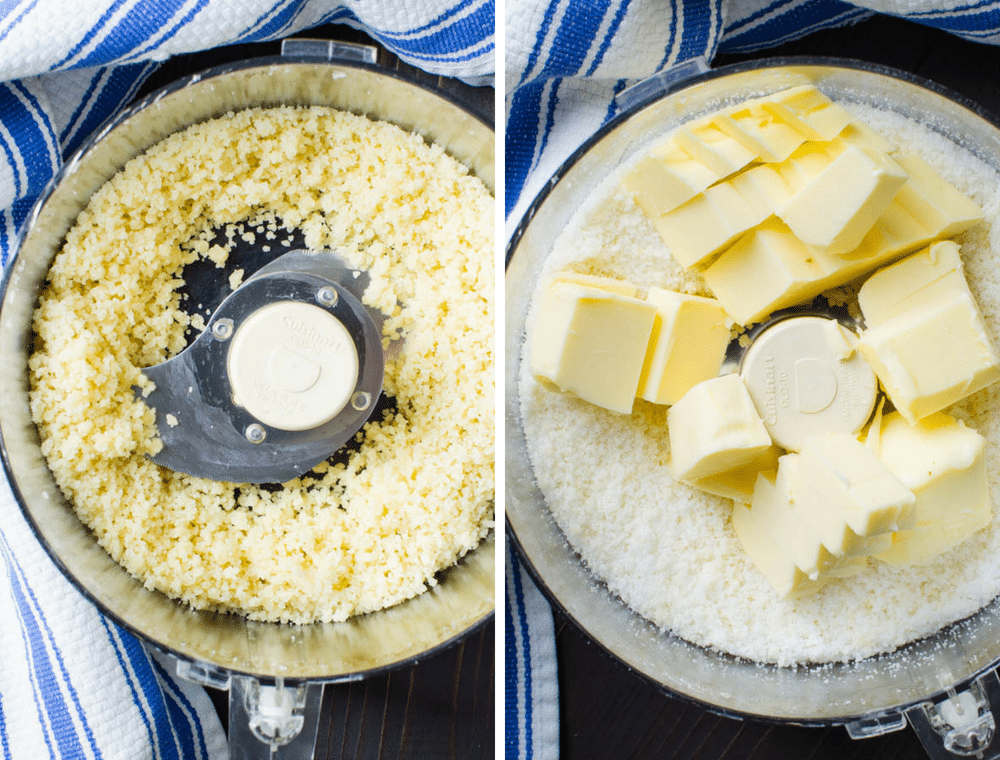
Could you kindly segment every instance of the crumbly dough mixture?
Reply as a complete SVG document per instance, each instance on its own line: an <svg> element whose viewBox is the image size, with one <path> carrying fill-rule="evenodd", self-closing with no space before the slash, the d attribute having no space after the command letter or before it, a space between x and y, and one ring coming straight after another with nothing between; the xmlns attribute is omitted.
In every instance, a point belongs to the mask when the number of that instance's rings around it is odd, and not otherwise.
<svg viewBox="0 0 1000 760"><path fill-rule="evenodd" d="M437 146L396 127L344 112L315 107L243 110L174 134L129 163L93 196L55 260L34 318L36 350L30 360L32 413L42 436L42 450L63 492L109 554L146 585L199 608L237 611L253 619L301 623L338 620L401 602L435 584L435 574L478 545L494 524L493 198L483 184ZM217 231L263 217L304 233L309 248L333 250L372 277L364 300L387 315L385 334L402 333L406 348L386 365L384 392L395 397L396 411L366 424L362 446L343 464L318 466L314 476L286 483L279 491L199 479L160 468L144 456L157 448L154 413L131 390L147 383L140 370L183 350L187 327L204 328L204 321L184 313L179 292L183 267L201 257L224 263L228 247L210 243Z"/></svg>
<svg viewBox="0 0 1000 760"><path fill-rule="evenodd" d="M896 569L872 559L866 573L830 584L816 594L796 600L781 600L742 550L730 524L731 502L673 481L666 466L669 454L665 407L637 401L632 416L615 414L542 386L531 375L525 353L519 387L523 422L534 475L557 523L587 566L632 608L657 625L692 642L754 660L785 665L854 660L892 650L979 610L1000 593L1000 518L995 507L993 524L924 568ZM622 278L644 287L655 286L710 296L700 276L682 270L621 184L619 172L595 191L557 242L538 281L541 289L549 273L564 269ZM896 114L845 103L865 121L908 150L919 153L947 179L975 200L985 212L986 221L959 237L967 275L994 342L1000 340L1000 179L997 173L949 140ZM995 384L951 407L948 412L963 419L987 438L987 463L994 502L1000 497L1000 390ZM536 316L534 306L526 318L528 337ZM829 297L843 301L846 289L839 289Z"/></svg>

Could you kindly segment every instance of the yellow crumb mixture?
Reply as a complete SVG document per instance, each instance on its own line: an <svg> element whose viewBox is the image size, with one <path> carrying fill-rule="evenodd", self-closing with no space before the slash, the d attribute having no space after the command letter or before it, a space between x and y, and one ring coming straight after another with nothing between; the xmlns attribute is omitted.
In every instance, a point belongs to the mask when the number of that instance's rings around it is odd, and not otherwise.
<svg viewBox="0 0 1000 760"><path fill-rule="evenodd" d="M134 160L102 187L79 217L54 262L34 319L36 350L30 361L32 413L42 435L42 450L61 489L106 550L144 584L200 608L233 610L254 619L300 623L338 620L398 603L434 584L434 575L474 548L492 527L494 490L493 199L483 184L440 148L394 126L322 107L240 111L174 134ZM224 262L229 250L209 243L217 230L263 217L304 233L310 249L331 249L372 276L364 301L387 315L386 336L400 331L405 341L401 355L387 361L384 386L398 409L365 425L362 445L341 465L322 464L309 479L292 481L277 491L194 478L156 466L144 456L158 448L153 411L135 397L132 388L149 384L140 371L181 351L192 319L181 308L182 268L201 257Z"/></svg>

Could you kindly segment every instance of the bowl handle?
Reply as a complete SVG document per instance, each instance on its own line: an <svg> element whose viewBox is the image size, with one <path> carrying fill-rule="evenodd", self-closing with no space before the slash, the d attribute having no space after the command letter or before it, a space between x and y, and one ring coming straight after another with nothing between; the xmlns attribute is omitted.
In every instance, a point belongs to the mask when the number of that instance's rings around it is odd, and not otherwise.
<svg viewBox="0 0 1000 760"><path fill-rule="evenodd" d="M289 683L278 679L272 684L262 684L253 677L233 675L229 690L229 757L233 760L311 760L314 756L324 684L312 682Z"/></svg>
<svg viewBox="0 0 1000 760"><path fill-rule="evenodd" d="M994 707L1000 707L1000 678L996 670L992 670L964 684L951 687L934 698L918 703L898 712L890 712L866 717L844 725L853 739L868 738L904 728L907 724L911 726L931 760L945 760L974 757L978 760L1000 760L1000 741L997 737Z"/></svg>

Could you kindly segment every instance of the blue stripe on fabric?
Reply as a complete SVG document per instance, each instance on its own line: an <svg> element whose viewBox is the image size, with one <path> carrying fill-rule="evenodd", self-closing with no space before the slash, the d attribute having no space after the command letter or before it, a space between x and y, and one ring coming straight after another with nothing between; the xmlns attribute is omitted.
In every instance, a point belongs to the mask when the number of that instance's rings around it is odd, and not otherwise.
<svg viewBox="0 0 1000 760"><path fill-rule="evenodd" d="M545 151L555 122L555 113L559 102L558 91L563 79L552 80L547 101L546 118L542 134L540 143L537 150L537 154L532 163L532 170L537 165Z"/></svg>
<svg viewBox="0 0 1000 760"><path fill-rule="evenodd" d="M68 138L73 132L76 123L87 109L87 105L97 90L99 84L110 69L103 67L96 71L89 84L85 90L79 104L71 116L60 135L60 143L64 144Z"/></svg>
<svg viewBox="0 0 1000 760"><path fill-rule="evenodd" d="M146 39L150 41L146 46L130 54L118 57L118 60L123 63L133 61L149 53L173 37L183 28L188 25L195 16L202 10L210 4L210 0L199 0L195 7L190 10L166 33L156 38L155 41L150 37Z"/></svg>
<svg viewBox="0 0 1000 760"><path fill-rule="evenodd" d="M486 29L492 34L495 24L495 10L489 5L483 5L454 24L418 37L395 35L381 32L380 37L395 49L402 51L411 56L422 55L435 59L448 59L449 53L466 49L472 44L479 44L483 39L481 32Z"/></svg>
<svg viewBox="0 0 1000 760"><path fill-rule="evenodd" d="M713 14L712 8L716 8L716 13L722 13L718 8L719 0L711 0L707 2L696 2L694 12L687 11L693 4L689 2L683 4L684 21L682 38L677 60L682 61L701 56L710 56L712 52L710 48L711 33L713 26L711 21Z"/></svg>
<svg viewBox="0 0 1000 760"><path fill-rule="evenodd" d="M17 93L26 94L30 102L38 103L23 87L18 81L0 86L0 111L3 115L4 128L17 140L17 146L12 146L1 138L2 146L13 169L17 197L22 197L40 192L58 169L58 154L52 154L54 136L49 125L47 134L29 107ZM22 158L20 172L16 159L18 155ZM40 118L45 120L44 114L39 113Z"/></svg>
<svg viewBox="0 0 1000 760"><path fill-rule="evenodd" d="M160 681L153 669L153 661L140 642L132 635L116 626L114 630L121 645L121 650L135 675L134 682L146 703L149 716L153 726L159 751L158 760L181 760L180 748L181 743L173 729L168 706Z"/></svg>
<svg viewBox="0 0 1000 760"><path fill-rule="evenodd" d="M533 754L531 750L533 742L533 705L530 640L530 635L524 601L524 594L520 571L516 558L512 558L514 569L512 573L516 609L522 644L520 653L523 665L524 678L525 730L525 739L527 750L527 757L531 758Z"/></svg>
<svg viewBox="0 0 1000 760"><path fill-rule="evenodd" d="M103 67L92 81L94 85L87 91L87 96L92 102L83 101L60 136L66 156L74 150L109 117L131 101L136 91L157 68L158 64L151 62L136 64L126 64L114 67Z"/></svg>
<svg viewBox="0 0 1000 760"><path fill-rule="evenodd" d="M613 90L613 94L604 118L604 123L606 123L612 119L618 112L617 96L628 86L628 80L620 79L615 83Z"/></svg>
<svg viewBox="0 0 1000 760"><path fill-rule="evenodd" d="M791 5L801 1L799 0L776 0L769 5L763 7L746 17L734 22L727 27L725 31L726 35L735 33L737 30L749 25L766 16L771 14L782 6Z"/></svg>
<svg viewBox="0 0 1000 760"><path fill-rule="evenodd" d="M121 644L106 617L101 615L100 619L112 645L122 674L131 693L133 702L138 711L145 728L154 757L162 758L161 746L158 742L158 738L155 734L147 706L140 697L132 674L133 670L126 661Z"/></svg>
<svg viewBox="0 0 1000 760"><path fill-rule="evenodd" d="M3 756L4 760L12 760L12 756L6 722L5 712L3 706L3 696L0 692L0 747L3 751Z"/></svg>
<svg viewBox="0 0 1000 760"><path fill-rule="evenodd" d="M304 6L295 2L295 0L278 0L267 12L263 14L241 34L236 38L235 42L261 41L273 38L289 27L301 12Z"/></svg>
<svg viewBox="0 0 1000 760"><path fill-rule="evenodd" d="M129 0L116 0L101 16L97 22L71 50L61 59L49 68L56 69L65 65L75 57L104 27L121 7L125 5Z"/></svg>
<svg viewBox="0 0 1000 760"><path fill-rule="evenodd" d="M31 119L42 132L48 135L50 147L50 156L53 173L58 170L60 158L59 139L47 115L36 97L21 81L15 80L10 83L23 98L28 101L28 106L35 112Z"/></svg>
<svg viewBox="0 0 1000 760"><path fill-rule="evenodd" d="M405 33L398 34L410 36L417 34L422 34L427 31L445 23L451 18L457 15L479 0L463 0L465 1L451 7L423 26L409 30ZM487 9L491 17L495 19L495 7L494 0L488 0L484 7Z"/></svg>
<svg viewBox="0 0 1000 760"><path fill-rule="evenodd" d="M668 40L664 50L664 56L656 70L662 70L672 59L672 52L674 48L677 32L678 17L677 0L671 0L671 19Z"/></svg>
<svg viewBox="0 0 1000 760"><path fill-rule="evenodd" d="M2 42L19 24L36 6L40 0L32 0L24 10L13 20L11 24L0 32L0 42Z"/></svg>
<svg viewBox="0 0 1000 760"><path fill-rule="evenodd" d="M189 729L184 735L188 738L184 745L186 750L194 751L196 739L199 757L208 758L207 744L201 724L197 717L197 712L192 704L169 675L156 660L151 660L151 664L158 675L166 693L169 693L173 700L170 704L174 704L178 717L182 718L187 722ZM185 753L184 758L191 757L194 755ZM194 729L193 733L190 728Z"/></svg>
<svg viewBox="0 0 1000 760"><path fill-rule="evenodd" d="M23 190L21 176L21 172L18 170L16 156L12 147L7 141L5 136L0 131L0 149L5 155L7 160L11 167L15 188L15 197L19 198L23 197Z"/></svg>
<svg viewBox="0 0 1000 760"><path fill-rule="evenodd" d="M523 86L514 92L511 101L510 115L505 142L505 182L508 192L505 193L505 215L509 215L521 193L533 160L537 135L537 124L541 109L541 101L545 83L537 81Z"/></svg>
<svg viewBox="0 0 1000 760"><path fill-rule="evenodd" d="M50 736L42 704L39 698L39 689L36 678L38 673L31 666L31 646L26 625L24 623L24 611L18 601L18 596L15 591L14 565L10 551L3 534L0 532L0 553L3 557L7 570L11 599L14 604L20 626L22 642L24 646L24 654L29 666L29 678L39 725L43 739L49 752L49 757L57 760Z"/></svg>
<svg viewBox="0 0 1000 760"><path fill-rule="evenodd" d="M13 250L17 243L19 234L33 207L35 200L34 196L15 201L10 208L0 214L0 267L5 267L13 255Z"/></svg>
<svg viewBox="0 0 1000 760"><path fill-rule="evenodd" d="M481 58L495 49L495 42L491 39L480 43L466 52L435 55L431 54L421 54L393 49L391 45L386 46L401 56L414 61L435 62L460 63Z"/></svg>
<svg viewBox="0 0 1000 760"><path fill-rule="evenodd" d="M27 596L37 613L37 619L44 634L45 639L50 645L61 676L75 711L78 720L94 756L99 759L102 755L97 744L85 712L81 704L78 693L74 686L69 672L66 667L62 653L56 642L55 637L47 621L41 606L27 580L18 578L19 581L23 581ZM22 572L18 565L15 575ZM65 703L60 699L61 705ZM73 732L76 736L76 728Z"/></svg>
<svg viewBox="0 0 1000 760"><path fill-rule="evenodd" d="M773 18L739 34L725 37L718 52L737 52L769 47L804 36L817 30L839 26L868 17L871 13L838 0L822 0L794 8L791 13L797 17L790 22L787 14Z"/></svg>
<svg viewBox="0 0 1000 760"><path fill-rule="evenodd" d="M515 640L515 632L513 618L512 604L509 588L505 594L506 599L504 619L505 633L505 665L504 669L505 691L505 730L504 734L505 758L511 760L519 757L519 733L517 729L517 690L518 676L516 650L513 644Z"/></svg>
<svg viewBox="0 0 1000 760"><path fill-rule="evenodd" d="M18 611L29 666L31 670L36 703L47 746L53 757L82 758L83 749L57 681L54 669L43 640L42 628L28 600L28 592L23 586L15 564L8 559L7 564L12 596ZM55 741L55 748L51 740Z"/></svg>
<svg viewBox="0 0 1000 760"><path fill-rule="evenodd" d="M997 28L1000 23L1000 10L992 8L987 11L974 14L965 14L953 17L939 17L931 19L926 17L919 22L939 29L965 35L976 36L988 36L997 32Z"/></svg>
<svg viewBox="0 0 1000 760"><path fill-rule="evenodd" d="M989 6L996 5L996 0L979 0L979 2L972 3L965 5L952 7L930 8L926 10L916 10L906 12L904 18L913 18L955 14L983 8Z"/></svg>
<svg viewBox="0 0 1000 760"><path fill-rule="evenodd" d="M585 73L586 76L592 76L602 61L624 19L627 13L631 0L623 0L619 4L618 8L591 65Z"/></svg>
<svg viewBox="0 0 1000 760"><path fill-rule="evenodd" d="M536 35L535 42L529 55L527 64L518 83L520 85L524 84L530 72L533 71L541 54L543 46L554 17L558 3L556 2L550 2L547 6L543 16L542 23Z"/></svg>
<svg viewBox="0 0 1000 760"><path fill-rule="evenodd" d="M599 11L592 3L571 0L569 7L560 21L555 37L555 43L550 50L542 72L543 76L570 76L579 74L580 68L590 51L608 9L608 3Z"/></svg>

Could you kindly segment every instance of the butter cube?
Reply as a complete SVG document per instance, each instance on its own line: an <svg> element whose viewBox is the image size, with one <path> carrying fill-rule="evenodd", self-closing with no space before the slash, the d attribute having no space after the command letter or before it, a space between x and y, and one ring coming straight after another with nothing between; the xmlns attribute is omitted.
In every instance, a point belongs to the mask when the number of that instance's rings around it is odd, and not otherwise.
<svg viewBox="0 0 1000 760"><path fill-rule="evenodd" d="M915 494L914 523L910 529L894 533L892 547L876 557L892 565L924 564L957 545L990 523L992 516L988 479L984 454L985 442L981 435L943 412L934 413L911 425L896 411L885 416L880 426L879 445L881 461Z"/></svg>
<svg viewBox="0 0 1000 760"><path fill-rule="evenodd" d="M832 434L827 436L807 438L799 455L798 476L805 487L796 491L803 509L802 515L818 533L825 547L833 554L873 554L888 549L892 542L891 533L911 519L915 495L863 444L849 434Z"/></svg>
<svg viewBox="0 0 1000 760"><path fill-rule="evenodd" d="M895 155L896 162L910 175L910 180L899 189L900 200L939 237L949 237L960 233L983 219L983 213L975 203L949 183L926 162L918 156L910 154Z"/></svg>
<svg viewBox="0 0 1000 760"><path fill-rule="evenodd" d="M637 297L640 289L631 282L614 278L591 275L569 271L560 271L553 275L550 282L567 282L629 297Z"/></svg>
<svg viewBox="0 0 1000 760"><path fill-rule="evenodd" d="M849 556L843 553L834 554L823 544L822 537L804 513L809 505L801 501L802 490L811 488L811 484L803 482L799 474L799 457L795 454L787 454L779 459L777 474L773 486L759 479L754 491L751 506L751 515L773 539L783 553L790 557L797 567L814 580L821 574L844 576L851 573L864 563L864 556Z"/></svg>
<svg viewBox="0 0 1000 760"><path fill-rule="evenodd" d="M732 523L736 535L746 553L781 598L795 598L814 593L831 580L830 576L817 576L814 580L796 566L792 560L775 541L771 535L753 518L753 509L744 504L736 503L733 508ZM762 482L761 491L774 489L763 477L758 483Z"/></svg>
<svg viewBox="0 0 1000 760"><path fill-rule="evenodd" d="M553 280L540 303L532 336L531 367L534 374L590 403L624 414L631 413L655 316L655 307L643 300L573 282Z"/></svg>
<svg viewBox="0 0 1000 760"><path fill-rule="evenodd" d="M816 262L808 249L777 220L770 220L740 239L704 270L704 278L713 294L737 323L747 325L758 321L773 311L804 301L815 284L822 281L826 274Z"/></svg>
<svg viewBox="0 0 1000 760"><path fill-rule="evenodd" d="M673 256L684 267L703 267L717 254L746 232L766 219L770 212L753 195L749 199L740 192L745 188L742 184L735 185L729 182L722 182L709 188L703 193L673 210L652 220L654 225Z"/></svg>
<svg viewBox="0 0 1000 760"><path fill-rule="evenodd" d="M776 477L779 461L782 451L779 447L772 445L768 449L745 464L731 469L708 475L691 482L694 487L711 494L728 498L740 503L750 503L758 476L763 476L772 481Z"/></svg>
<svg viewBox="0 0 1000 760"><path fill-rule="evenodd" d="M871 365L897 410L912 424L919 419L942 409L1000 379L1000 360L965 279L954 274L937 278L930 286L927 299L917 299L909 288L933 277L938 269L947 270L948 244L878 272L863 286L866 322L871 313L875 324L862 332L857 349ZM942 253L941 260L935 260L934 252ZM951 251L952 262L957 252Z"/></svg>
<svg viewBox="0 0 1000 760"><path fill-rule="evenodd" d="M930 246L872 274L858 291L858 303L868 327L877 326L908 311L923 309L928 303L968 289L958 245L952 241L941 241Z"/></svg>
<svg viewBox="0 0 1000 760"><path fill-rule="evenodd" d="M927 177L920 172L912 174L856 249L846 253L837 254L801 243L778 219L770 219L744 236L715 259L704 271L705 280L715 296L737 323L746 325L761 320L773 311L810 300L826 290L845 284L933 241L947 230L966 230L978 221L977 215L943 212L939 215L929 214L923 201L913 204L914 192L945 209L965 206L952 193L968 200L936 173Z"/></svg>
<svg viewBox="0 0 1000 760"><path fill-rule="evenodd" d="M717 300L651 287L645 299L656 308L656 317L638 388L638 397L658 404L673 404L697 383L718 376L730 339L729 318Z"/></svg>
<svg viewBox="0 0 1000 760"><path fill-rule="evenodd" d="M907 178L907 173L886 155L849 145L822 171L780 208L776 212L797 237L807 244L822 247L833 253L843 253L857 248Z"/></svg>
<svg viewBox="0 0 1000 760"><path fill-rule="evenodd" d="M805 141L804 135L773 114L763 109L756 100L722 113L713 119L712 123L731 137L739 142L765 162L782 162Z"/></svg>
<svg viewBox="0 0 1000 760"><path fill-rule="evenodd" d="M690 200L720 179L719 175L686 153L673 141L652 150L649 155L639 159L624 179L624 185L648 217L653 219Z"/></svg>
<svg viewBox="0 0 1000 760"><path fill-rule="evenodd" d="M680 127L674 138L678 146L694 159L710 169L721 179L744 168L757 158L755 152L749 149L740 142L727 134L709 121L701 121Z"/></svg>
<svg viewBox="0 0 1000 760"><path fill-rule="evenodd" d="M741 379L737 375L729 374L706 380L696 385L669 409L667 418L671 452L671 469L675 478L694 485L701 478L748 464L771 447L772 442Z"/></svg>
<svg viewBox="0 0 1000 760"><path fill-rule="evenodd" d="M820 141L831 141L853 121L853 116L845 109L832 101L812 85L803 85L775 93L761 101L761 107L799 132L809 140Z"/></svg>

